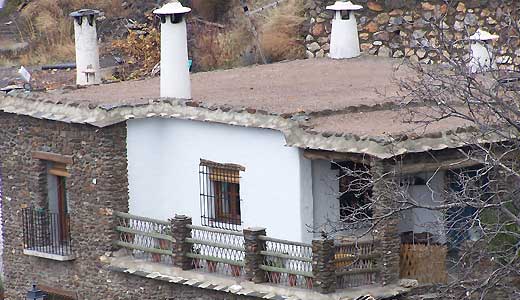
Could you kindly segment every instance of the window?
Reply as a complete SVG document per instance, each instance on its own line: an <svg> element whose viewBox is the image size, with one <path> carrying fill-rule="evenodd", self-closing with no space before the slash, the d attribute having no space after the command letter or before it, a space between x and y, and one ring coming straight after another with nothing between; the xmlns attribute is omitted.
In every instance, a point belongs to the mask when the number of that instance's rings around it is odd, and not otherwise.
<svg viewBox="0 0 520 300"><path fill-rule="evenodd" d="M66 185L66 179L69 175L65 164L59 163L47 162L47 185L48 205L48 209L50 217L50 221L54 223L55 233L56 243L62 243L68 241L69 235L69 226L68 209Z"/></svg>
<svg viewBox="0 0 520 300"><path fill-rule="evenodd" d="M40 188L41 193L46 195L46 201L35 206L27 206L23 208L24 254L41 257L62 261L74 259L71 242L70 230L69 211L67 197L67 179L70 175L67 170L67 166L72 163L72 157L45 152L33 152L33 158L39 159L39 171L38 178L41 183Z"/></svg>
<svg viewBox="0 0 520 300"><path fill-rule="evenodd" d="M245 171L244 167L234 164L225 164L217 163L201 159L199 167L201 210L201 225L233 230L239 230L241 225L241 215L240 180L240 171Z"/></svg>

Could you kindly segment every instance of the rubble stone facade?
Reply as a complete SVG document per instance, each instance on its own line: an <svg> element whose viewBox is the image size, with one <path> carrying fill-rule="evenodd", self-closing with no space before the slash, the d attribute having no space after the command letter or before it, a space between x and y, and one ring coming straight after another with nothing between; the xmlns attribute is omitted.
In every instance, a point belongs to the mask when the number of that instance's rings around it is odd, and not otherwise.
<svg viewBox="0 0 520 300"><path fill-rule="evenodd" d="M115 237L115 220L111 211L128 211L128 192L126 146L126 122L104 128L98 128L90 125L70 124L5 113L0 113L0 155L2 183L2 206L4 245L4 268L6 299L25 299L25 294L34 282L74 294L78 300L135 299L248 299L248 297L163 282L108 270L108 265L100 259L107 252L114 250L111 245ZM44 207L46 196L42 161L32 156L33 150L71 156L74 162L66 167L70 175L66 180L72 242L77 258L72 261L64 262L30 256L23 254L24 243L23 238L22 208L31 206Z"/></svg>
<svg viewBox="0 0 520 300"><path fill-rule="evenodd" d="M440 26L446 40L451 41L464 39L470 36L479 28L501 36L496 45L502 45L496 49L499 55L496 59L498 64L510 68L520 64L519 38L512 37L510 33L510 15L518 15L520 5L519 1L497 0L475 0L453 1L448 5L442 0L423 1L411 0L353 0L355 4L363 5L364 9L357 12L358 27L361 51L365 53L381 56L399 58L406 57L416 62L433 63L439 61L439 53L434 50L439 48L440 39L432 24ZM326 6L333 4L336 0L309 0L306 4L305 44L307 51L307 57L324 57L329 53L332 12L326 10ZM463 43L458 43L453 50L461 55L469 53Z"/></svg>

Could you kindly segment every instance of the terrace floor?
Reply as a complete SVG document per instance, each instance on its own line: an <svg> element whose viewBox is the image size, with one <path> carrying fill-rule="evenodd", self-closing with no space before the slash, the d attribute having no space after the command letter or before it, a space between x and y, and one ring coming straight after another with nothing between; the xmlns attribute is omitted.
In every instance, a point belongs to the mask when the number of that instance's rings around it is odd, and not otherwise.
<svg viewBox="0 0 520 300"><path fill-rule="evenodd" d="M111 271L127 273L127 274L149 278L176 284L182 284L205 289L209 289L243 295L251 296L268 299L282 299L289 298L295 300L331 300L340 299L345 300L352 299L356 299L362 296L370 295L377 299L384 299L408 292L410 289L395 285L389 285L385 286L377 285L364 286L346 289L330 294L321 294L311 290L273 285L266 283L258 284L239 278L232 278L214 274L202 273L194 271L185 271L170 265L141 260L125 254L123 250L112 254L112 256L106 256L102 257L102 261L108 265Z"/></svg>

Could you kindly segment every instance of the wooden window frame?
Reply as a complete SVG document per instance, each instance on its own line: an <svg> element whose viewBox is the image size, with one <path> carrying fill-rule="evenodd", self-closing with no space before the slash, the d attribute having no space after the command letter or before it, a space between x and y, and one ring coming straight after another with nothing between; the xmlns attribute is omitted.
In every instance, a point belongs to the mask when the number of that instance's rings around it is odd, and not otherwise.
<svg viewBox="0 0 520 300"><path fill-rule="evenodd" d="M57 184L56 188L58 216L58 221L59 237L62 243L69 241L70 237L70 222L68 210L67 191L67 178L71 176L67 169L68 165L72 164L73 160L72 156L58 154L50 152L36 151L31 152L33 158L48 163L46 170L47 170L47 174L54 176L56 179ZM47 201L47 206L50 204Z"/></svg>
<svg viewBox="0 0 520 300"><path fill-rule="evenodd" d="M240 185L240 172L245 171L245 167L235 164L223 164L201 159L199 164L201 208L201 225L225 229L238 230L242 223L241 210Z"/></svg>

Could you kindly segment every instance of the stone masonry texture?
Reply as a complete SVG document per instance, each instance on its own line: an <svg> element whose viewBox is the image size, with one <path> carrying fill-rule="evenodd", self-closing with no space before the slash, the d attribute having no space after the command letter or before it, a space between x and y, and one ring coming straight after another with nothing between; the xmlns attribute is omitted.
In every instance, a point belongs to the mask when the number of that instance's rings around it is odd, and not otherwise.
<svg viewBox="0 0 520 300"><path fill-rule="evenodd" d="M260 267L263 262L263 256L259 253L266 249L266 242L259 239L259 236L266 236L266 228L248 228L243 230L244 235L245 253L245 259L244 257L245 265L244 267L245 271L245 275L248 280L258 283L265 282L265 273Z"/></svg>
<svg viewBox="0 0 520 300"><path fill-rule="evenodd" d="M314 289L319 292L326 294L335 292L336 288L336 280L334 260L334 240L313 240L312 245L313 257L312 266L314 278Z"/></svg>
<svg viewBox="0 0 520 300"><path fill-rule="evenodd" d="M439 38L431 24L435 24L441 27L446 39L451 41L465 39L479 28L501 36L496 45L501 45L498 49L497 63L503 67L511 69L515 65L520 64L519 38L510 34L510 15L518 15L520 8L520 2L509 0L478 0L450 1L434 0L430 1L408 0L353 0L355 4L363 5L364 9L356 11L361 51L365 53L382 56L398 58L406 57L416 62L433 63L439 61L439 54L433 50L439 47ZM304 39L308 57L324 57L329 53L332 12L326 10L326 6L333 4L336 0L307 0L306 5L306 22ZM469 51L464 47L455 48L460 53L449 53L463 55Z"/></svg>
<svg viewBox="0 0 520 300"><path fill-rule="evenodd" d="M4 113L0 113L0 158L2 174L2 204L4 247L4 264L5 286L7 299L25 299L25 295L33 282L71 292L76 294L78 300L137 299L248 299L236 295L162 282L107 270L107 266L99 259L107 252L113 250L111 245L115 237L113 211L128 211L128 190L126 150L126 124L122 123L101 129L89 125L69 124ZM32 151L42 151L73 156L73 163L67 166L70 176L67 180L67 192L70 218L71 236L77 257L74 261L62 262L29 256L23 254L23 242L21 208L28 206L44 206L46 201L44 168L41 161L32 157Z"/></svg>
<svg viewBox="0 0 520 300"><path fill-rule="evenodd" d="M378 204L374 208L374 219L380 218L383 220L376 228L376 236L380 242L377 248L381 255L379 264L380 272L380 283L384 285L395 283L399 280L400 244L400 236L398 230L398 226L399 220L397 215L391 213L395 205L395 194L392 193L392 188L396 178L392 175L388 175L389 168L386 161L376 161L371 171L374 182L373 189L373 201Z"/></svg>

